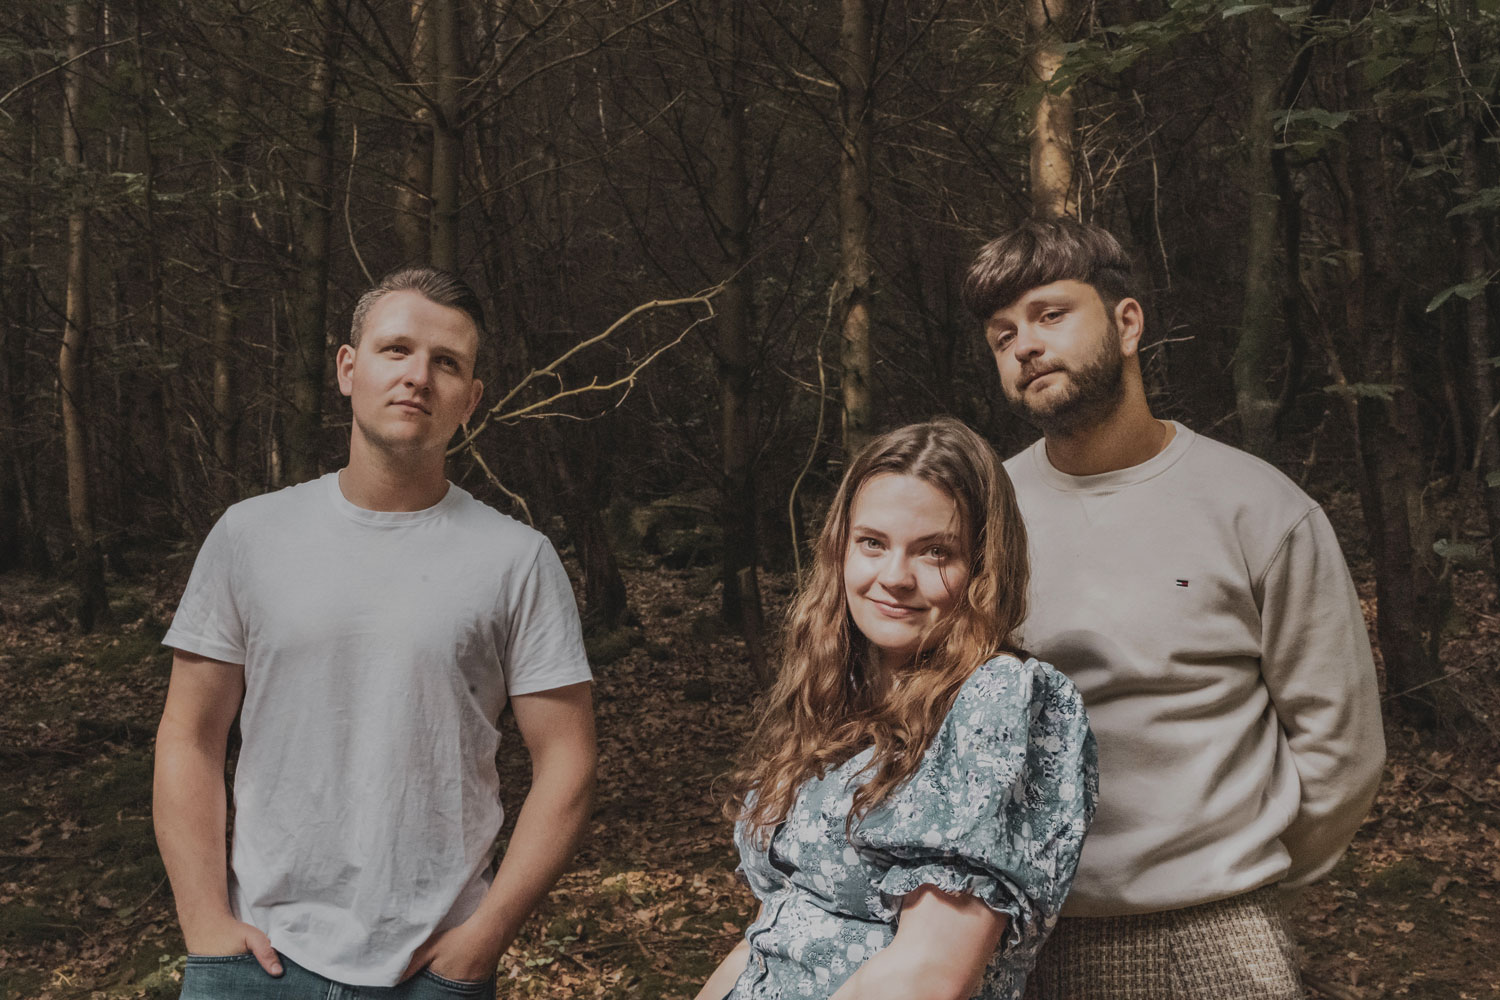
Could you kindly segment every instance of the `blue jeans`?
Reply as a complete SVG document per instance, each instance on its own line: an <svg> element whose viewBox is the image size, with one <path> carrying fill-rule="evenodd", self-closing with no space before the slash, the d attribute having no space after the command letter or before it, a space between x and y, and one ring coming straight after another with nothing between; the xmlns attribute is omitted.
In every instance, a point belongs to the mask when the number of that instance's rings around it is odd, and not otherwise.
<svg viewBox="0 0 1500 1000"><path fill-rule="evenodd" d="M393 987L352 986L328 980L298 965L282 955L283 976L273 978L263 970L252 954L228 956L188 956L183 976L180 1000L496 1000L496 980L494 976L482 982L464 982L447 979L425 970Z"/></svg>

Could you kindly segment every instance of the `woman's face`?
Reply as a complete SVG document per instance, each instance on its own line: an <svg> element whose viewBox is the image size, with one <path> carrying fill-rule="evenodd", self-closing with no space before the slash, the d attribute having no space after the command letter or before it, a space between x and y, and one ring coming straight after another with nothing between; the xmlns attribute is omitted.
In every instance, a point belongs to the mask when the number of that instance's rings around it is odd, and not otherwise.
<svg viewBox="0 0 1500 1000"><path fill-rule="evenodd" d="M845 596L854 624L870 644L879 666L894 669L910 659L933 628L951 612L969 579L969 555L961 535L960 517L952 498L924 480L905 474L881 473L867 480L856 493L849 514L849 533L844 565Z"/></svg>

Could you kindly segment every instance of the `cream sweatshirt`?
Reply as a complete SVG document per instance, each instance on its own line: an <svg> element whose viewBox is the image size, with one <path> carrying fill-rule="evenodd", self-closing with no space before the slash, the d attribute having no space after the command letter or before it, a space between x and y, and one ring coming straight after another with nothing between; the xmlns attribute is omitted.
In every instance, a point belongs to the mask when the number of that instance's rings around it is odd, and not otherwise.
<svg viewBox="0 0 1500 1000"><path fill-rule="evenodd" d="M1006 462L1029 531L1032 573L1030 608L1021 638L1028 652L1064 671L1081 691L1099 744L1100 799L1065 915L1100 916L1167 910L1211 901L1279 881L1293 886L1311 881L1335 865L1369 808L1382 771L1384 746L1375 673L1361 609L1334 532L1321 508L1271 465L1175 424L1176 436L1161 454L1133 468L1086 477L1064 475L1049 464L1043 440Z"/></svg>

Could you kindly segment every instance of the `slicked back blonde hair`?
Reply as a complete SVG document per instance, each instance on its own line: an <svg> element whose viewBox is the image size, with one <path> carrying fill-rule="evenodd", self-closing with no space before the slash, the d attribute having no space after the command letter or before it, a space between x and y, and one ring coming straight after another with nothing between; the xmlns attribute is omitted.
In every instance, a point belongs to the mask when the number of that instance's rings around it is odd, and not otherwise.
<svg viewBox="0 0 1500 1000"><path fill-rule="evenodd" d="M861 773L868 776L854 794L850 827L913 775L966 678L989 657L1015 649L1014 633L1025 617L1029 571L1026 538L1012 486L991 446L959 421L945 418L896 429L875 439L849 466L817 538L810 577L788 613L778 678L767 698L761 718L733 776L726 814L747 819L763 838L787 815L801 785L873 746L873 756ZM872 673L868 644L851 621L843 580L853 502L861 487L875 476L888 473L915 476L953 500L970 575L952 609L923 642L912 662L902 669L901 684Z"/></svg>

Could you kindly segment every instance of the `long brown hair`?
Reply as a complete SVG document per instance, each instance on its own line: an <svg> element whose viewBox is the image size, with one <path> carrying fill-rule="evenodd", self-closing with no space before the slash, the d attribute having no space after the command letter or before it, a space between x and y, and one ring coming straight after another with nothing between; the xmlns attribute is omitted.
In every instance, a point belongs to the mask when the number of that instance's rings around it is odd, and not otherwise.
<svg viewBox="0 0 1500 1000"><path fill-rule="evenodd" d="M872 759L862 772L871 775L855 792L849 822L853 823L913 775L964 681L987 658L1014 647L1013 634L1024 618L1029 571L1026 538L1012 486L991 446L959 421L944 418L893 430L872 441L850 465L830 507L815 546L811 575L792 606L784 632L780 674L767 699L762 717L731 779L731 797L725 808L731 818L745 818L763 834L786 817L801 785L873 746ZM851 506L861 487L874 476L887 473L911 475L932 485L954 501L969 563L969 578L948 615L926 639L898 685L871 673L868 643L851 622L843 581Z"/></svg>

